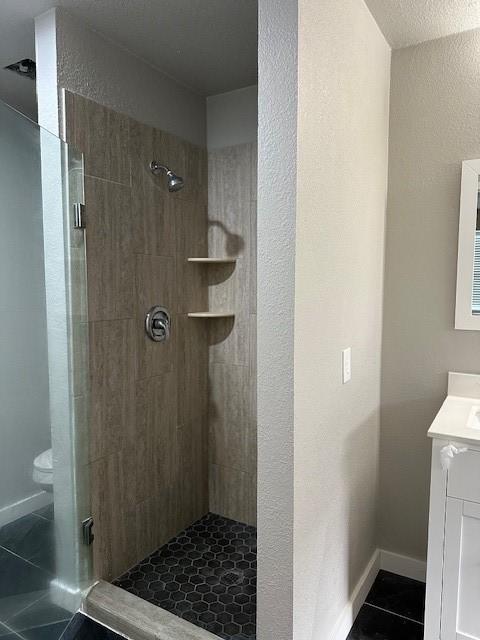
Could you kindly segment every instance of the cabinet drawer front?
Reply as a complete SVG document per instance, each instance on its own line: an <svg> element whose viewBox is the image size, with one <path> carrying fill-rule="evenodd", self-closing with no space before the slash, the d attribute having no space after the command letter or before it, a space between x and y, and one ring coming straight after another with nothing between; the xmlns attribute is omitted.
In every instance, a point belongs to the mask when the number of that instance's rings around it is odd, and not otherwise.
<svg viewBox="0 0 480 640"><path fill-rule="evenodd" d="M472 450L468 451L457 455L453 458L450 469L448 473L447 496L480 503L480 452Z"/></svg>

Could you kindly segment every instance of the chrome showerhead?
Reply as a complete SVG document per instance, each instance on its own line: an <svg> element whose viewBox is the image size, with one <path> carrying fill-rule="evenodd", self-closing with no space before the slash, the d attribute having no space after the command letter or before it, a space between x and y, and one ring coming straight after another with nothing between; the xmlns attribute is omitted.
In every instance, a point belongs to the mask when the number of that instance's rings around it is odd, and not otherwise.
<svg viewBox="0 0 480 640"><path fill-rule="evenodd" d="M167 173L168 179L168 188L170 192L175 192L181 190L184 186L184 181L182 177L178 176L169 170Z"/></svg>
<svg viewBox="0 0 480 640"><path fill-rule="evenodd" d="M168 188L169 192L175 192L181 190L184 186L184 179L176 174L170 169L166 166L161 164L154 160L150 164L150 168L151 172L155 175L159 175L161 173L165 173L167 177L168 181Z"/></svg>

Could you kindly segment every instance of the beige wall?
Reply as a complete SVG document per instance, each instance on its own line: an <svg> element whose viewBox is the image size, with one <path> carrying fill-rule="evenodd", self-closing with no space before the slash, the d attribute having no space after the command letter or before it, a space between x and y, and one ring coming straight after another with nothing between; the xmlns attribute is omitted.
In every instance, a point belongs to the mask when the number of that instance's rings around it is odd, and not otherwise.
<svg viewBox="0 0 480 640"><path fill-rule="evenodd" d="M207 97L207 149L211 151L241 144L257 141L258 117L258 89L257 84L244 88Z"/></svg>
<svg viewBox="0 0 480 640"><path fill-rule="evenodd" d="M461 160L480 157L480 92L479 71L480 31L476 30L395 51L392 60L388 213L387 222L384 333L382 389L381 489L380 543L384 548L424 559L426 549L430 448L426 432L445 395L448 370L479 372L480 333L454 330L457 241Z"/></svg>
<svg viewBox="0 0 480 640"><path fill-rule="evenodd" d="M296 639L328 638L352 591L376 548L376 505L378 493L378 464L384 237L387 173L390 49L362 0L299 1L299 91L295 306L295 480L294 561L294 610ZM341 385L341 350L352 347L353 375L351 382Z"/></svg>
<svg viewBox="0 0 480 640"><path fill-rule="evenodd" d="M95 523L94 576L112 580L208 511L207 418L208 348L206 325L201 321L187 318L186 312L207 307L208 294L205 274L198 266L186 263L189 256L207 255L207 151L158 129L151 128L82 97L66 93L66 139L85 154L85 184L90 360L90 444L89 464L92 511ZM144 332L145 313L156 303L167 307L172 315L172 330L169 342L153 343ZM185 178L185 188L176 194L167 193L165 178L153 176L147 167L153 158L163 161Z"/></svg>

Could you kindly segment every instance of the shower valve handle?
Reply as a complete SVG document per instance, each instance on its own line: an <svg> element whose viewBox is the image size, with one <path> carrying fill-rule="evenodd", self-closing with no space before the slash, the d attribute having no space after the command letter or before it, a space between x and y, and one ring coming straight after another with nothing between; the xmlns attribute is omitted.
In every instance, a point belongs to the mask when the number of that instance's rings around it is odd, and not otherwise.
<svg viewBox="0 0 480 640"><path fill-rule="evenodd" d="M171 318L169 313L166 308L156 305L149 310L146 316L145 323L145 330L150 339L157 342L162 342L168 340L170 336L171 322Z"/></svg>

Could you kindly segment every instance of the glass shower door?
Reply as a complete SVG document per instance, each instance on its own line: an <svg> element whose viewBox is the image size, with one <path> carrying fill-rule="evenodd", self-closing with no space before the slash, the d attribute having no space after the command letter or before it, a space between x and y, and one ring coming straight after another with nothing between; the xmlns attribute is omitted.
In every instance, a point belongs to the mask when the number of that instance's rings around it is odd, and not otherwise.
<svg viewBox="0 0 480 640"><path fill-rule="evenodd" d="M90 583L90 549L82 538L82 522L89 514L87 447L88 407L88 351L85 250L83 230L74 227L73 204L83 202L83 162L80 154L0 101L0 637L58 639L68 620L79 605L83 589Z"/></svg>

